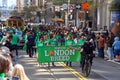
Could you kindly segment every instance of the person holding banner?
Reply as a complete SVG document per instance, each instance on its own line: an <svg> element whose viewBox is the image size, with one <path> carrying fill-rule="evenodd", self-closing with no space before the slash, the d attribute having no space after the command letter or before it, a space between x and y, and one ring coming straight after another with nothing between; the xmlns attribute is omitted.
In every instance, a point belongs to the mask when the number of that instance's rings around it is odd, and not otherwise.
<svg viewBox="0 0 120 80"><path fill-rule="evenodd" d="M73 35L68 35L67 39L65 41L65 46L71 47L71 46L75 44L74 40L70 37ZM66 62L66 65L71 67L72 66L72 62Z"/></svg>
<svg viewBox="0 0 120 80"><path fill-rule="evenodd" d="M39 39L36 43L36 44L35 48L37 49L38 47L43 47L44 45L43 36L41 35ZM36 58L38 59L38 54L36 54ZM39 50L37 50L37 51L38 51Z"/></svg>
<svg viewBox="0 0 120 80"><path fill-rule="evenodd" d="M82 35L81 35L80 40L79 38L77 44L81 47L86 41L84 34ZM82 59L80 62L80 68L82 65ZM82 52L81 51L81 53L82 53ZM82 55L81 54L81 56L82 56Z"/></svg>
<svg viewBox="0 0 120 80"><path fill-rule="evenodd" d="M50 40L48 42L48 46L57 46L57 42L55 38L56 35L55 34L51 34L50 36ZM55 67L54 62L52 62L52 66ZM50 64L48 62L48 67L50 67Z"/></svg>

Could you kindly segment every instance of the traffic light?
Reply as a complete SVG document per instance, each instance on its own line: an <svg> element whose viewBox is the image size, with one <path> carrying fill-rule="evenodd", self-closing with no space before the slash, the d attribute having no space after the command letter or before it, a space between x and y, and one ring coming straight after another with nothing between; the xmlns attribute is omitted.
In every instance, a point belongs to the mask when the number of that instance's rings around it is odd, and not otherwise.
<svg viewBox="0 0 120 80"><path fill-rule="evenodd" d="M89 10L90 8L90 4L87 2L82 4L82 9L85 10Z"/></svg>
<svg viewBox="0 0 120 80"><path fill-rule="evenodd" d="M85 14L86 20L89 20L89 11L87 10L86 9Z"/></svg>

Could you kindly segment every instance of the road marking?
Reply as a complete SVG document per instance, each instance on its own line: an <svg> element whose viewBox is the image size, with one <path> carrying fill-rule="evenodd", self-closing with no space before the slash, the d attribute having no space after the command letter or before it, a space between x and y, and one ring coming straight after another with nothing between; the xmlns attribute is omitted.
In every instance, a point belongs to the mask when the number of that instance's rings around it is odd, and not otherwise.
<svg viewBox="0 0 120 80"><path fill-rule="evenodd" d="M65 68L72 72L75 76L79 78L79 80L88 80L88 79L81 75L74 69L70 67L65 65L63 62L59 62L59 64L63 66Z"/></svg>

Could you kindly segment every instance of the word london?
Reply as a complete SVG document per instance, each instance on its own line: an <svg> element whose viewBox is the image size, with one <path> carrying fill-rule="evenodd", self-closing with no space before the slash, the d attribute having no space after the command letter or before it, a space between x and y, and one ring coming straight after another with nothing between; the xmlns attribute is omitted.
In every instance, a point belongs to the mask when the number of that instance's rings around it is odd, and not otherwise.
<svg viewBox="0 0 120 80"><path fill-rule="evenodd" d="M46 49L45 51L45 56L50 56L50 60L53 61L69 61L70 60L70 56L75 55L75 50L55 50L53 51L53 55L50 55L48 51Z"/></svg>

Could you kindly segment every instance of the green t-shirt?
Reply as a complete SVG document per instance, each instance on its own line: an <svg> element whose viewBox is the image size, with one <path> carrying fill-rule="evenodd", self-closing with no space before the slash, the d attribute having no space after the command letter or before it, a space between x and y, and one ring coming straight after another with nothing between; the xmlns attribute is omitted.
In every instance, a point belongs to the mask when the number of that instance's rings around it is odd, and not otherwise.
<svg viewBox="0 0 120 80"><path fill-rule="evenodd" d="M5 76L5 74L4 73L0 73L0 78L2 78L2 80L4 80Z"/></svg>
<svg viewBox="0 0 120 80"><path fill-rule="evenodd" d="M23 38L24 38L25 43L27 43L27 36L29 35L25 34Z"/></svg>
<svg viewBox="0 0 120 80"><path fill-rule="evenodd" d="M74 44L75 44L73 40L66 40L65 42L65 46L70 46Z"/></svg>
<svg viewBox="0 0 120 80"><path fill-rule="evenodd" d="M49 40L48 45L53 46L57 45L56 39L52 39L54 40Z"/></svg>
<svg viewBox="0 0 120 80"><path fill-rule="evenodd" d="M44 42L38 41L37 40L36 47L40 47L44 46Z"/></svg>
<svg viewBox="0 0 120 80"><path fill-rule="evenodd" d="M15 34L13 34L12 37L12 43L13 45L18 43L19 37Z"/></svg>
<svg viewBox="0 0 120 80"><path fill-rule="evenodd" d="M83 39L79 39L77 44L82 45L87 41L85 39L81 40Z"/></svg>
<svg viewBox="0 0 120 80"><path fill-rule="evenodd" d="M36 36L36 40L39 41L39 40L41 33L39 32L37 32Z"/></svg>
<svg viewBox="0 0 120 80"><path fill-rule="evenodd" d="M47 46L48 42L48 40L44 40L44 45Z"/></svg>

